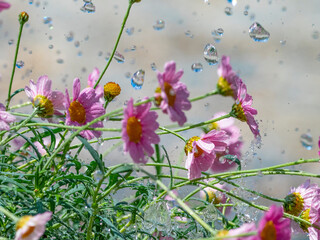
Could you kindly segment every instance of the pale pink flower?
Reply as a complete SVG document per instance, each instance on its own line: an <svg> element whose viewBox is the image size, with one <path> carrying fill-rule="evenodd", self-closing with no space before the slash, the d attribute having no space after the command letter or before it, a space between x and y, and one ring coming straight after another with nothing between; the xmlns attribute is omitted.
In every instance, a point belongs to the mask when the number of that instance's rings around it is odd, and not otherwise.
<svg viewBox="0 0 320 240"><path fill-rule="evenodd" d="M157 76L160 86L156 91L155 99L164 113L169 115L170 119L174 122L176 121L181 127L187 120L183 110L188 110L191 108L191 104L188 99L189 93L185 84L179 81L183 74L183 70L176 71L176 63L173 61L165 63L165 71L162 73L158 72Z"/></svg>
<svg viewBox="0 0 320 240"><path fill-rule="evenodd" d="M47 77L49 76L44 75L39 78L36 84L30 79L30 87L26 86L25 91L27 95L32 103L34 107L39 107L38 114L43 120L46 119L50 122L54 121L53 119L54 115L64 115L59 110L65 110L64 104L65 98L62 92L58 91L52 91L51 88L52 81Z"/></svg>
<svg viewBox="0 0 320 240"><path fill-rule="evenodd" d="M303 219L307 220L308 221L312 224L318 227L320 227L320 195L318 194L314 196L314 197L312 200L312 204L309 211L309 209L308 209L303 213L301 214ZM309 239L312 240L318 240L320 237L320 230L314 227L307 226L307 230L309 234ZM305 228L302 229L306 230Z"/></svg>
<svg viewBox="0 0 320 240"><path fill-rule="evenodd" d="M320 149L320 138L320 136L319 138L318 145ZM318 155L319 154L320 157L320 151L319 149Z"/></svg>
<svg viewBox="0 0 320 240"><path fill-rule="evenodd" d="M96 93L94 89L90 87L83 89L80 93L81 87L80 81L77 77L73 83L73 98L71 101L69 95L67 88L66 91L66 101L65 105L66 109L66 125L81 126L85 125L97 118L105 114L105 110L102 105L99 101L99 97ZM95 137L99 138L102 134L102 131L90 130L84 130L80 132L81 136L89 140ZM90 127L95 128L102 128L104 122L100 121L91 125Z"/></svg>
<svg viewBox="0 0 320 240"><path fill-rule="evenodd" d="M220 153L225 151L227 145L226 142L228 137L225 131L219 130L220 131L215 130L211 130L210 132L200 137L194 137L190 138L185 147L185 151L187 158L185 166L188 170L188 178L191 179L199 178L201 176L201 172L209 169L213 163L213 161L216 156L216 152Z"/></svg>
<svg viewBox="0 0 320 240"><path fill-rule="evenodd" d="M254 118L254 115L257 115L257 110L251 107L253 100L252 102L252 97L248 94L247 93L247 89L244 83L241 83L239 88L238 90L236 103L234 104L232 108L231 115L232 116L248 124L250 129L256 138L260 136L257 122Z"/></svg>
<svg viewBox="0 0 320 240"><path fill-rule="evenodd" d="M122 138L124 142L124 152L128 152L135 163L145 163L149 160L144 155L153 156L154 150L151 144L159 144L160 140L159 136L155 132L156 129L158 129L159 125L156 121L158 114L154 111L150 111L151 106L151 102L137 106L133 106L133 99L131 98L128 103L127 108L124 109L124 118L122 121Z"/></svg>
<svg viewBox="0 0 320 240"><path fill-rule="evenodd" d="M99 78L100 72L99 74L99 70L98 68L94 68L94 69L91 74L89 74L88 78L88 82L87 82L89 87L94 88L94 87L96 83ZM98 85L97 86L95 89L96 94L101 100L103 103L104 90L102 86Z"/></svg>
<svg viewBox="0 0 320 240"><path fill-rule="evenodd" d="M34 215L36 216L24 216L18 220L18 221L16 225L17 232L16 230L15 240L38 240L44 234L45 230L45 226L50 219L51 219L52 213L53 212L45 212L45 213Z"/></svg>
<svg viewBox="0 0 320 240"><path fill-rule="evenodd" d="M224 56L222 56L221 63L218 67L217 74L218 72L219 79L217 85L217 89L219 93L220 94L224 96L231 96L235 99L237 98L237 94L239 86L242 82L242 81L232 69L232 68L229 62L230 62L230 57Z"/></svg>
<svg viewBox="0 0 320 240"><path fill-rule="evenodd" d="M256 235L250 236L238 237L230 238L230 236L234 236L257 231L256 227L254 223L248 223L244 224L240 227L236 229L232 229L228 231L227 230L223 230L218 232L217 237L218 237L228 236L229 237L222 240L260 240L260 238Z"/></svg>
<svg viewBox="0 0 320 240"><path fill-rule="evenodd" d="M0 12L6 9L10 8L11 4L8 3L4 1L0 1Z"/></svg>
<svg viewBox="0 0 320 240"><path fill-rule="evenodd" d="M17 121L16 120L15 116L14 116L7 112L5 107L1 102L0 105L0 128L1 132L3 130L9 131L10 129L10 125L8 124L15 122L13 121Z"/></svg>
<svg viewBox="0 0 320 240"><path fill-rule="evenodd" d="M290 220L288 219L283 218L283 208L275 205L272 205L262 218L259 223L258 230L259 237L262 239L290 240L291 238L291 233Z"/></svg>

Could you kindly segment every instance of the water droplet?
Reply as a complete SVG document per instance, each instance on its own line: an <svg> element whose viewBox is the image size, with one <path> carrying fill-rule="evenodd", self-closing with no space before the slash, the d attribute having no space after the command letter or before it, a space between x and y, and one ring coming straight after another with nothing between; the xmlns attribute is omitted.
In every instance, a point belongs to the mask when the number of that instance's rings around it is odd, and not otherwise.
<svg viewBox="0 0 320 240"><path fill-rule="evenodd" d="M189 30L185 31L185 35L188 37L192 38L195 36L190 32L192 31Z"/></svg>
<svg viewBox="0 0 320 240"><path fill-rule="evenodd" d="M203 69L203 65L200 63L194 63L191 65L191 69L195 72L201 72Z"/></svg>
<svg viewBox="0 0 320 240"><path fill-rule="evenodd" d="M134 27L130 27L132 28L126 28L126 32L130 37L134 32Z"/></svg>
<svg viewBox="0 0 320 240"><path fill-rule="evenodd" d="M255 14L253 12L250 16L250 20L253 21L255 20Z"/></svg>
<svg viewBox="0 0 320 240"><path fill-rule="evenodd" d="M227 16L231 16L233 13L233 11L231 7L226 7L225 9L225 13Z"/></svg>
<svg viewBox="0 0 320 240"><path fill-rule="evenodd" d="M144 83L145 71L141 69L139 70L133 74L132 78L131 79L131 85L136 89L141 89Z"/></svg>
<svg viewBox="0 0 320 240"><path fill-rule="evenodd" d="M51 24L52 22L52 18L47 16L43 17L43 23L46 24Z"/></svg>
<svg viewBox="0 0 320 240"><path fill-rule="evenodd" d="M313 146L313 139L310 133L305 133L306 134L302 134L300 137L300 141L303 147L307 149L307 150L311 150Z"/></svg>
<svg viewBox="0 0 320 240"><path fill-rule="evenodd" d="M82 51L79 51L77 55L80 56L82 56Z"/></svg>
<svg viewBox="0 0 320 240"><path fill-rule="evenodd" d="M98 170L94 172L93 175L94 178L96 182L99 182L103 177L103 173L99 170Z"/></svg>
<svg viewBox="0 0 320 240"><path fill-rule="evenodd" d="M63 64L64 62L64 60L60 58L55 61L59 64Z"/></svg>
<svg viewBox="0 0 320 240"><path fill-rule="evenodd" d="M91 2L85 2L85 4L79 9L83 12L89 13L93 13L95 12L95 8L94 4L90 1Z"/></svg>
<svg viewBox="0 0 320 240"><path fill-rule="evenodd" d="M158 31L164 29L165 25L165 21L164 21L160 19L156 21L156 22L153 26L154 29Z"/></svg>
<svg viewBox="0 0 320 240"><path fill-rule="evenodd" d="M32 5L33 4L33 0L29 0L29 4Z"/></svg>
<svg viewBox="0 0 320 240"><path fill-rule="evenodd" d="M50 44L48 47L49 49L53 49L54 45Z"/></svg>
<svg viewBox="0 0 320 240"><path fill-rule="evenodd" d="M125 75L125 77L129 79L131 77L131 73L130 72L126 72Z"/></svg>
<svg viewBox="0 0 320 240"><path fill-rule="evenodd" d="M287 11L287 7L285 6L283 6L282 9L283 12L286 12Z"/></svg>
<svg viewBox="0 0 320 240"><path fill-rule="evenodd" d="M219 61L218 54L216 48L211 44L209 43L205 46L204 51L204 58L209 64L210 65L216 65Z"/></svg>
<svg viewBox="0 0 320 240"><path fill-rule="evenodd" d="M283 47L286 43L286 40L280 40L280 43Z"/></svg>
<svg viewBox="0 0 320 240"><path fill-rule="evenodd" d="M245 9L243 13L246 17L248 15L248 11L246 10Z"/></svg>
<svg viewBox="0 0 320 240"><path fill-rule="evenodd" d="M11 38L8 42L9 45L12 45L14 42L13 38L12 40Z"/></svg>
<svg viewBox="0 0 320 240"><path fill-rule="evenodd" d="M249 35L254 41L261 42L265 42L269 40L270 34L270 33L263 28L259 23L255 22L250 26L249 31Z"/></svg>
<svg viewBox="0 0 320 240"><path fill-rule="evenodd" d="M232 4L234 6L238 5L237 4L237 0L228 0L228 2Z"/></svg>
<svg viewBox="0 0 320 240"><path fill-rule="evenodd" d="M73 41L74 37L74 33L71 31L65 35L66 40L70 42Z"/></svg>
<svg viewBox="0 0 320 240"><path fill-rule="evenodd" d="M125 59L123 55L116 51L114 55L114 59L119 63L124 63Z"/></svg>
<svg viewBox="0 0 320 240"><path fill-rule="evenodd" d="M79 47L80 46L80 42L79 41L75 41L74 43L75 47Z"/></svg>
<svg viewBox="0 0 320 240"><path fill-rule="evenodd" d="M154 71L158 70L157 69L156 65L153 61L153 63L151 63L151 69Z"/></svg>
<svg viewBox="0 0 320 240"><path fill-rule="evenodd" d="M16 62L16 67L20 69L24 67L24 62L21 60Z"/></svg>
<svg viewBox="0 0 320 240"><path fill-rule="evenodd" d="M313 39L315 40L319 39L319 31L313 31L312 36Z"/></svg>

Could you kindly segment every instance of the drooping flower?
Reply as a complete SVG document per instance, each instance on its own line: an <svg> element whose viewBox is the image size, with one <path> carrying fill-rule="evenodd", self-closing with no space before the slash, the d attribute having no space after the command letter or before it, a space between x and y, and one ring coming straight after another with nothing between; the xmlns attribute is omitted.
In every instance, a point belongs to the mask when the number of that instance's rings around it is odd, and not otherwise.
<svg viewBox="0 0 320 240"><path fill-rule="evenodd" d="M80 93L81 87L80 81L77 77L73 83L73 98L71 101L69 95L67 88L66 91L66 100L65 104L66 110L66 125L81 126L85 125L97 118L105 114L105 110L102 105L99 101L99 95L97 95L95 89L90 87L83 89ZM95 137L99 137L102 135L102 131L90 130L84 130L80 132L81 136L89 140ZM104 122L100 121L95 123L90 126L92 128L99 128L103 127L103 123Z"/></svg>
<svg viewBox="0 0 320 240"><path fill-rule="evenodd" d="M184 83L180 82L180 80L183 74L183 70L176 71L176 63L173 61L165 63L165 71L162 73L158 72L157 76L160 86L156 91L155 97L155 101L160 107L164 113L169 115L170 119L174 122L176 121L181 127L187 120L183 110L188 110L191 108L191 104L188 99L189 95L189 91Z"/></svg>
<svg viewBox="0 0 320 240"><path fill-rule="evenodd" d="M89 87L94 88L94 87L96 83L99 78L99 70L98 68L94 68L94 69L91 74L89 74L88 78L88 82L87 82ZM102 98L103 96L103 87L99 85L97 85L97 87L95 89L97 97Z"/></svg>
<svg viewBox="0 0 320 240"><path fill-rule="evenodd" d="M290 240L291 238L291 233L290 220L288 219L283 218L283 208L275 205L272 205L262 218L259 223L258 230L258 234L261 240Z"/></svg>
<svg viewBox="0 0 320 240"><path fill-rule="evenodd" d="M16 231L15 240L38 240L44 234L45 230L45 226L50 219L51 219L52 213L53 212L45 212L45 213L34 215L36 216L24 216L17 221L16 226Z"/></svg>
<svg viewBox="0 0 320 240"><path fill-rule="evenodd" d="M131 98L128 103L127 108L124 109L124 118L122 121L122 138L124 142L124 152L128 152L135 163L146 163L148 159L144 156L153 156L154 150L150 144L159 144L160 140L159 136L155 132L156 129L158 129L159 125L156 121L158 116L156 112L150 110L151 106L151 102L137 106L133 106L133 99Z"/></svg>
<svg viewBox="0 0 320 240"><path fill-rule="evenodd" d="M247 89L244 83L241 83L238 90L236 103L232 106L231 116L236 118L248 124L250 129L256 138L260 136L259 132L258 125L254 118L254 115L257 115L257 110L251 107L252 103L252 97L248 94L247 93Z"/></svg>
<svg viewBox="0 0 320 240"><path fill-rule="evenodd" d="M104 85L104 96L105 100L109 102L113 100L115 97L119 95L121 91L121 88L117 83L113 82L108 82L108 83Z"/></svg>
<svg viewBox="0 0 320 240"><path fill-rule="evenodd" d="M11 4L4 1L0 1L0 12L6 9L10 8Z"/></svg>
<svg viewBox="0 0 320 240"><path fill-rule="evenodd" d="M16 120L15 116L11 115L10 113L6 112L6 110L5 106L1 103L0 104L0 131L5 130L9 131L10 129L10 125L8 125Z"/></svg>
<svg viewBox="0 0 320 240"><path fill-rule="evenodd" d="M222 56L221 63L218 68L217 72L219 77L217 85L217 89L219 93L220 94L224 96L232 96L236 101L239 86L242 82L242 81L232 69L231 65L230 64L230 57L224 56Z"/></svg>
<svg viewBox="0 0 320 240"><path fill-rule="evenodd" d="M27 95L32 103L34 107L38 107L39 109L37 113L43 120L46 119L50 122L54 121L53 117L56 115L58 116L64 115L58 110L65 110L64 103L65 98L62 92L58 91L52 91L51 88L52 81L47 77L49 76L44 75L39 78L36 84L30 79L30 87L26 86L25 91Z"/></svg>
<svg viewBox="0 0 320 240"><path fill-rule="evenodd" d="M226 230L221 230L217 233L216 237L229 237L224 239L226 240L260 240L258 236L257 235L249 236L238 237L230 238L232 236L236 236L238 235L257 231L256 227L254 223L248 223L244 224L240 227L236 229Z"/></svg>
<svg viewBox="0 0 320 240"><path fill-rule="evenodd" d="M185 146L185 151L187 158L185 166L188 170L188 178L191 179L198 178L201 176L201 172L209 169L213 163L213 161L216 156L216 152L220 153L225 151L227 145L226 142L228 138L227 133L221 130L217 131L218 130L213 130L206 134L201 137L197 137L197 136L190 138Z"/></svg>

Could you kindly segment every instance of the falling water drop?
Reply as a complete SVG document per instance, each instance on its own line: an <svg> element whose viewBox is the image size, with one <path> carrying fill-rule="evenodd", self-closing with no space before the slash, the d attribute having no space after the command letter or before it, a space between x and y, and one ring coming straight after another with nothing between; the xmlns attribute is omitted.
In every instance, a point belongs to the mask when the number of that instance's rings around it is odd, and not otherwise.
<svg viewBox="0 0 320 240"><path fill-rule="evenodd" d="M95 12L95 8L94 4L90 1L91 2L85 2L85 4L79 9L83 12L89 13L93 13Z"/></svg>
<svg viewBox="0 0 320 240"><path fill-rule="evenodd" d="M43 23L46 24L51 24L52 22L52 18L47 16L43 17Z"/></svg>
<svg viewBox="0 0 320 240"><path fill-rule="evenodd" d="M201 72L203 69L203 65L200 63L194 63L191 65L191 69L195 72Z"/></svg>
<svg viewBox="0 0 320 240"><path fill-rule="evenodd" d="M133 74L132 78L131 79L131 85L136 89L141 89L144 83L145 71L141 69L139 70Z"/></svg>
<svg viewBox="0 0 320 240"><path fill-rule="evenodd" d="M270 34L270 33L263 28L259 23L255 22L250 26L249 31L249 35L254 41L261 42L265 42L269 40Z"/></svg>
<svg viewBox="0 0 320 240"><path fill-rule="evenodd" d="M219 61L218 54L216 48L211 44L209 43L205 46L204 51L204 58L209 64L210 65L216 65Z"/></svg>
<svg viewBox="0 0 320 240"><path fill-rule="evenodd" d="M153 61L153 63L151 63L151 69L154 71L158 70L157 69L156 65Z"/></svg>
<svg viewBox="0 0 320 240"><path fill-rule="evenodd" d="M225 9L225 13L227 16L231 16L233 13L233 11L231 7L226 7Z"/></svg>
<svg viewBox="0 0 320 240"><path fill-rule="evenodd" d="M66 40L70 42L73 41L74 37L74 33L71 31L65 35Z"/></svg>
<svg viewBox="0 0 320 240"><path fill-rule="evenodd" d="M157 20L155 24L153 26L154 29L158 31L164 29L165 25L165 21L160 19L158 20Z"/></svg>
<svg viewBox="0 0 320 240"><path fill-rule="evenodd" d="M60 58L59 59L58 58L56 62L59 64L63 64L64 62L64 60Z"/></svg>
<svg viewBox="0 0 320 240"><path fill-rule="evenodd" d="M129 27L131 28L126 28L126 32L130 37L134 32L134 27Z"/></svg>
<svg viewBox="0 0 320 240"><path fill-rule="evenodd" d="M11 38L8 42L9 45L12 45L14 42L13 38L12 40Z"/></svg>
<svg viewBox="0 0 320 240"><path fill-rule="evenodd" d="M21 60L16 62L16 67L20 69L24 67L24 61Z"/></svg>
<svg viewBox="0 0 320 240"><path fill-rule="evenodd" d="M303 147L307 149L307 150L311 150L313 146L313 139L310 133L305 133L306 134L302 134L300 137L300 141Z"/></svg>
<svg viewBox="0 0 320 240"><path fill-rule="evenodd" d="M119 63L124 63L125 59L123 55L116 51L114 55L114 59Z"/></svg>

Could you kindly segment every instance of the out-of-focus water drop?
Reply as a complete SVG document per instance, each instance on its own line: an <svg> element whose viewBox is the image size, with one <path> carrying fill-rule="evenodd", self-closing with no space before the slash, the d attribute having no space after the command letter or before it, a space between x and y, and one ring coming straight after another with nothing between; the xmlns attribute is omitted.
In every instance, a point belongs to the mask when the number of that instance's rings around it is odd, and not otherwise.
<svg viewBox="0 0 320 240"><path fill-rule="evenodd" d="M158 31L161 30L163 30L165 27L165 21L160 19L158 20L157 20L155 24L153 26L154 29Z"/></svg>
<svg viewBox="0 0 320 240"><path fill-rule="evenodd" d="M14 42L13 38L12 40L11 38L8 42L9 45L12 45Z"/></svg>
<svg viewBox="0 0 320 240"><path fill-rule="evenodd" d="M59 64L63 64L64 62L64 60L60 58L55 61Z"/></svg>
<svg viewBox="0 0 320 240"><path fill-rule="evenodd" d="M136 89L141 89L144 83L145 73L145 71L141 69L137 71L133 74L133 75L131 79L131 85Z"/></svg>
<svg viewBox="0 0 320 240"><path fill-rule="evenodd" d="M74 34L71 30L69 33L65 34L65 36L66 40L70 42L73 41L74 37Z"/></svg>
<svg viewBox="0 0 320 240"><path fill-rule="evenodd" d="M218 54L216 48L211 44L209 43L205 46L204 51L204 58L209 64L210 65L216 65L219 61Z"/></svg>
<svg viewBox="0 0 320 240"><path fill-rule="evenodd" d="M267 42L269 40L270 34L269 32L262 27L259 23L255 22L250 26L249 31L249 35L254 41L261 42Z"/></svg>
<svg viewBox="0 0 320 240"><path fill-rule="evenodd" d="M200 63L193 63L191 66L192 71L197 72L201 72L203 69L203 65Z"/></svg>
<svg viewBox="0 0 320 240"><path fill-rule="evenodd" d="M116 51L114 55L114 59L119 63L124 63L125 59L123 55Z"/></svg>
<svg viewBox="0 0 320 240"><path fill-rule="evenodd" d="M53 49L54 45L50 44L48 47L49 49Z"/></svg>
<svg viewBox="0 0 320 240"><path fill-rule="evenodd" d="M16 62L16 67L20 69L24 67L24 61L21 60Z"/></svg>
<svg viewBox="0 0 320 240"><path fill-rule="evenodd" d="M192 38L195 36L190 32L192 31L189 30L185 31L185 35L188 37Z"/></svg>
<svg viewBox="0 0 320 240"><path fill-rule="evenodd" d="M313 31L312 36L313 39L315 40L319 39L319 34L320 36L319 31L315 31L317 30Z"/></svg>
<svg viewBox="0 0 320 240"><path fill-rule="evenodd" d="M224 11L227 16L231 16L233 13L233 11L231 7L226 7Z"/></svg>
<svg viewBox="0 0 320 240"><path fill-rule="evenodd" d="M237 0L228 0L228 2L232 4L234 6L238 5L237 4Z"/></svg>
<svg viewBox="0 0 320 240"><path fill-rule="evenodd" d="M156 64L153 62L154 63L150 63L152 64L150 65L152 70L155 71L157 70Z"/></svg>
<svg viewBox="0 0 320 240"><path fill-rule="evenodd" d="M79 41L75 41L74 43L75 47L79 47L80 46L80 42Z"/></svg>
<svg viewBox="0 0 320 240"><path fill-rule="evenodd" d="M84 5L79 9L83 12L90 13L94 13L95 11L95 6L91 1L89 2L85 2Z"/></svg>
<svg viewBox="0 0 320 240"><path fill-rule="evenodd" d="M47 16L43 17L43 23L46 24L51 24L52 22L52 18Z"/></svg>
<svg viewBox="0 0 320 240"><path fill-rule="evenodd" d="M134 27L129 27L131 28L126 28L126 32L130 37L134 32Z"/></svg>
<svg viewBox="0 0 320 240"><path fill-rule="evenodd" d="M305 133L300 136L300 141L303 147L307 149L307 150L311 150L313 146L313 139L310 133Z"/></svg>
<svg viewBox="0 0 320 240"><path fill-rule="evenodd" d="M103 177L103 173L99 170L98 170L94 172L93 175L94 178L96 182L99 182Z"/></svg>

